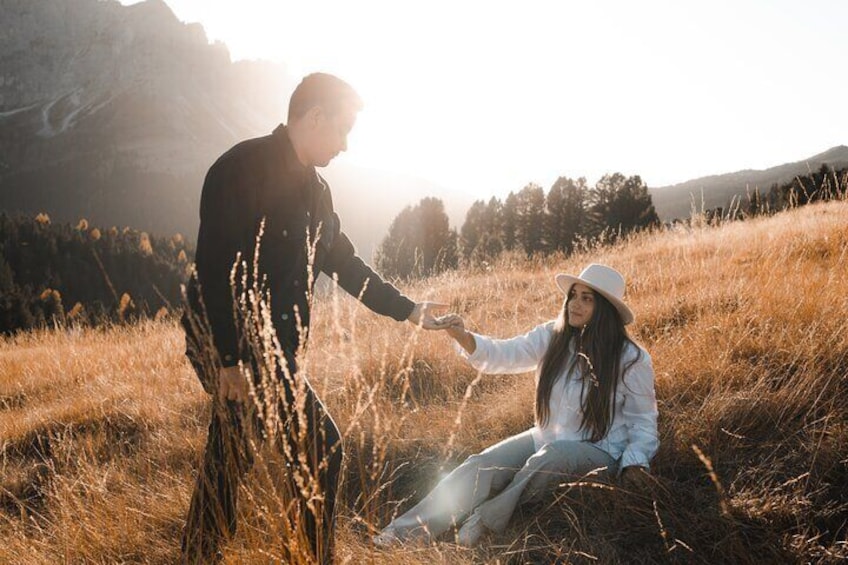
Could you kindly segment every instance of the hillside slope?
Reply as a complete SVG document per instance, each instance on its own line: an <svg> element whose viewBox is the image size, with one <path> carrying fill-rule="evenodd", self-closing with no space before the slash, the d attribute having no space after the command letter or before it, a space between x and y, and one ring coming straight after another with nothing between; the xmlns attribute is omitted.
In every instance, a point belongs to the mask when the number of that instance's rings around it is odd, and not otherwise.
<svg viewBox="0 0 848 565"><path fill-rule="evenodd" d="M683 219L689 217L694 207L698 211L719 207L727 207L733 199L745 198L757 189L763 194L767 193L774 184L781 186L792 181L799 176L804 176L818 171L822 165L828 165L832 171L848 167L848 146L841 145L797 162L788 163L762 170L745 170L693 179L679 184L649 189L658 214L664 222L677 218Z"/></svg>
<svg viewBox="0 0 848 565"><path fill-rule="evenodd" d="M474 329L500 337L514 336L555 315L563 300L552 278L559 271L575 273L591 260L611 264L625 273L636 320L632 331L651 352L656 372L662 446L652 468L657 482L649 492L627 493L619 486L600 487L592 480L562 486L550 503L526 508L506 532L470 551L446 542L432 547L378 551L369 546L368 532L386 523L394 511L407 508L463 457L532 424L533 380L529 375L478 378L452 351L448 338L379 318L348 298L318 297L311 346L304 365L345 434L348 458L338 529L339 562L401 564L496 562L653 563L744 563L835 562L848 557L848 294L848 202L830 202L740 223L643 235L615 247L594 250L566 259L548 258L531 263L507 257L488 271L451 273L404 289L409 295L452 303ZM208 419L205 397L182 356L182 336L173 320L111 330L38 332L0 341L0 536L0 563L102 562L170 563L176 561L178 541ZM227 563L267 563L283 540L278 508L245 505L245 526L227 552ZM251 482L245 492L260 497L261 486Z"/></svg>

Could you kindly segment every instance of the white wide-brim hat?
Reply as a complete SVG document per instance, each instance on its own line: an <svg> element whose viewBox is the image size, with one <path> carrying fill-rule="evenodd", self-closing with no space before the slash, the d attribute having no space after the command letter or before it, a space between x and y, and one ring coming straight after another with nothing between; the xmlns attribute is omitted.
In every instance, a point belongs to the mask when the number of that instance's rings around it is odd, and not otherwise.
<svg viewBox="0 0 848 565"><path fill-rule="evenodd" d="M633 313L623 300L625 289L625 280L619 272L609 266L598 264L590 264L577 276L561 273L556 275L555 280L560 289L567 295L571 287L576 283L585 285L603 296L610 301L620 314L625 325L632 323L635 318Z"/></svg>

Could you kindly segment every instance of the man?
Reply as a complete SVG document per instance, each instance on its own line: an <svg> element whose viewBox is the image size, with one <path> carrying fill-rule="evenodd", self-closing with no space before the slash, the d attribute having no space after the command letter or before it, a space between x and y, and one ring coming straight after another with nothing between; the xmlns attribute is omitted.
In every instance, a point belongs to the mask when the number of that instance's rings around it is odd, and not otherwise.
<svg viewBox="0 0 848 565"><path fill-rule="evenodd" d="M334 211L329 187L314 169L325 166L347 147L347 137L363 104L351 86L333 75L318 73L305 77L291 96L287 125L279 125L271 135L241 142L221 156L209 169L202 191L195 274L187 290L189 306L183 319L187 337L187 353L207 392L215 394L204 461L192 498L182 543L183 561L193 563L215 560L219 555L219 541L235 533L237 483L253 462L252 446L245 438L249 430L259 430L258 438L274 432L247 399L251 376L259 374L264 366L248 342L243 321L232 300L246 289L230 287L234 263L245 262L232 281L263 281L270 294L271 321L285 358L274 375L284 391L279 400L282 425L289 437L275 445L287 455L283 474L312 474L320 485L320 494L297 502L312 556L319 562L331 562L334 507L342 456L339 430L305 379L298 378L296 353L305 340L310 318L311 273L335 275L340 286L377 313L432 329L440 327L429 310L440 305L426 302L416 304L378 276L357 256ZM296 398L305 399L303 420L290 415ZM258 262L253 261L260 232Z"/></svg>

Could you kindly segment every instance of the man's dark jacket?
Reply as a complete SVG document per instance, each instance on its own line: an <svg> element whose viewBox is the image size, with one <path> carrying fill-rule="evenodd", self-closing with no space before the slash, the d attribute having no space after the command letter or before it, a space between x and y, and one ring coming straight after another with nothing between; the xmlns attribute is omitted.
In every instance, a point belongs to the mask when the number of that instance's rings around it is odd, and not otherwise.
<svg viewBox="0 0 848 565"><path fill-rule="evenodd" d="M298 161L285 126L281 125L270 135L241 142L221 156L208 171L202 190L196 260L197 282L193 276L188 289L189 304L198 312L198 282L214 339L223 366L234 366L240 358L248 360L243 347L240 351L234 320L230 273L238 251L251 266L260 223L264 218L265 224L260 246L260 275L267 275L267 285L270 290L274 326L283 349L293 353L299 342L299 333L295 305L303 327L309 327L310 314L307 293L310 281L307 242L318 236L312 268L312 285L320 272L337 276L339 284L346 292L358 297L372 310L400 321L407 319L415 304L381 278L358 257L350 240L341 230L338 215L334 212L330 188L312 167L305 167Z"/></svg>

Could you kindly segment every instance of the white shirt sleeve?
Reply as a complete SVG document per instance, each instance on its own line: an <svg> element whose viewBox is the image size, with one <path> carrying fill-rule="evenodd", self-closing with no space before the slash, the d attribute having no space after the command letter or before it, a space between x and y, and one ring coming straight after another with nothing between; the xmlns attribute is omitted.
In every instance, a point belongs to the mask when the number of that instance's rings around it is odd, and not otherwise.
<svg viewBox="0 0 848 565"><path fill-rule="evenodd" d="M620 469L634 465L648 468L650 461L656 453L659 445L657 422L658 413L654 383L654 372L650 356L642 350L642 358L625 373L622 385L624 394L624 401L622 413L628 434L628 443L621 457Z"/></svg>
<svg viewBox="0 0 848 565"><path fill-rule="evenodd" d="M541 363L553 334L554 320L536 327L524 335L508 339L495 339L477 334L472 334L475 340L476 348L473 354L469 355L459 348L460 353L468 360L469 364L480 372L492 374L519 373L535 370Z"/></svg>

